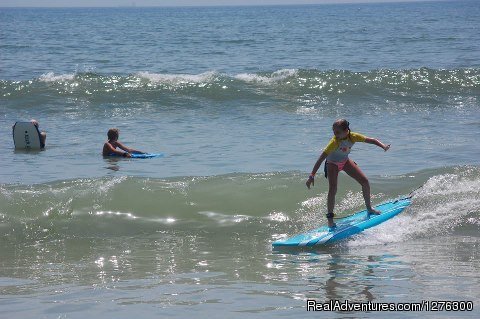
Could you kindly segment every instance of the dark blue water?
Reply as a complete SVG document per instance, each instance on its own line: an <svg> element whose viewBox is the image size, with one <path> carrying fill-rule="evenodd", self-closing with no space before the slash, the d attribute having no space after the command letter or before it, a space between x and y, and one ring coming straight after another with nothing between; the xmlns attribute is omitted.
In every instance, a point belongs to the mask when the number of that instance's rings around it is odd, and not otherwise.
<svg viewBox="0 0 480 319"><path fill-rule="evenodd" d="M31 79L48 72L60 74L82 71L92 71L104 74L127 74L143 71L158 73L176 73L197 74L214 70L219 72L234 73L274 71L287 68L303 69L368 71L374 69L408 69L424 67L439 69L479 67L480 37L478 30L480 9L476 1L451 1L418 3L264 7L185 8L31 9L0 9L1 52L2 62L0 75L2 79Z"/></svg>

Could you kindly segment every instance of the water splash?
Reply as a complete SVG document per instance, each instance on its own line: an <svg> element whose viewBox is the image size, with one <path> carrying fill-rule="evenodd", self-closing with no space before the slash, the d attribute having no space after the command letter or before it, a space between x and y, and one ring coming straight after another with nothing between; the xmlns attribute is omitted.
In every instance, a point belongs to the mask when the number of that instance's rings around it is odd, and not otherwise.
<svg viewBox="0 0 480 319"><path fill-rule="evenodd" d="M463 169L457 169L456 173L441 174L430 177L419 191L415 195L411 206L398 216L377 227L367 230L348 243L350 247L382 244L406 241L411 239L439 237L460 228L470 226L477 227L480 232L480 226L478 222L480 213L480 169L475 167Z"/></svg>

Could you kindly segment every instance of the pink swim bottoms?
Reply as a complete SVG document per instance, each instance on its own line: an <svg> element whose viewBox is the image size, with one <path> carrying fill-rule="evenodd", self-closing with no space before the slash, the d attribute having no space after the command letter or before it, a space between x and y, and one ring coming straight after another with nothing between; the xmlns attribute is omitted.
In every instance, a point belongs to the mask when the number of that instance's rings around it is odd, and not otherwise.
<svg viewBox="0 0 480 319"><path fill-rule="evenodd" d="M331 162L331 164L335 164L340 172L341 171L343 170L346 163L347 163L348 159L345 160L340 162L338 162L328 161L329 165Z"/></svg>

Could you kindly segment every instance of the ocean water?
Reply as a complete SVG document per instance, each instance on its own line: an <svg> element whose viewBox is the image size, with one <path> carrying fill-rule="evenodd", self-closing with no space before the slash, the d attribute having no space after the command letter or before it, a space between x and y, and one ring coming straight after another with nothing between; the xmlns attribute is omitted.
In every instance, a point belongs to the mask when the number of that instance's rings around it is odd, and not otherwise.
<svg viewBox="0 0 480 319"><path fill-rule="evenodd" d="M30 8L14 9L0 8L0 156L0 301L1 315L11 318L132 318L183 318L193 315L202 318L269 318L320 315L326 318L353 318L423 316L430 318L477 318L480 305L480 168L478 136L480 129L480 7L477 1L382 4L183 8ZM272 250L271 242L325 224L327 182L319 173L314 189L306 189L304 182L322 149L332 136L331 123L342 116L350 121L353 130L393 145L387 153L369 144L356 143L351 155L370 179L374 204L416 191L411 206L393 220L337 245L309 250ZM370 302L473 301L473 311L408 312L307 312L307 299ZM14 150L11 129L14 122L36 118L47 133L47 148L40 152ZM121 142L144 151L167 154L162 158L146 159L102 158L101 151L109 127L119 127ZM340 217L364 208L360 186L342 172L339 183L336 212Z"/></svg>

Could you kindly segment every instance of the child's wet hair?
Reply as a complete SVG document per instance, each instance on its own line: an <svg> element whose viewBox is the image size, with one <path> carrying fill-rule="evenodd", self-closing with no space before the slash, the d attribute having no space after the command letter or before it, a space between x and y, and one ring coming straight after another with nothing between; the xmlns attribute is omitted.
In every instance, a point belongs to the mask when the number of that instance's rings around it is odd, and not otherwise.
<svg viewBox="0 0 480 319"><path fill-rule="evenodd" d="M110 130L109 128L107 135L109 140L113 140L118 139L119 135L119 130L116 128L111 128Z"/></svg>
<svg viewBox="0 0 480 319"><path fill-rule="evenodd" d="M333 128L339 128L345 131L350 129L349 126L350 123L345 119L337 119L333 124Z"/></svg>

